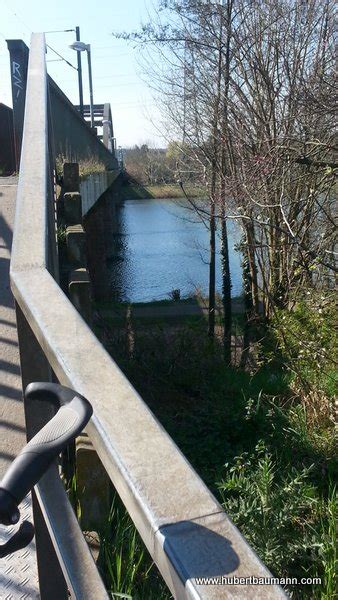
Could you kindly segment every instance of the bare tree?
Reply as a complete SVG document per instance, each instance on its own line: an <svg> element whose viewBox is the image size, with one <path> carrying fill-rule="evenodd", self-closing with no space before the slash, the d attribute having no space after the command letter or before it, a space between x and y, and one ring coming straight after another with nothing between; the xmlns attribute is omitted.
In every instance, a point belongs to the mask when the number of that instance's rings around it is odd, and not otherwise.
<svg viewBox="0 0 338 600"><path fill-rule="evenodd" d="M333 39L333 0L312 0L293 2L285 0L227 0L216 2L209 0L168 0L160 6L158 22L150 24L132 37L157 51L157 61L151 53L153 84L160 95L167 123L168 138L178 140L176 170L182 185L193 169L197 180L204 184L208 200L205 205L191 201L192 206L208 225L210 232L209 333L213 338L215 329L215 243L217 228L221 235L221 255L223 279L224 350L226 361L230 360L231 302L231 283L227 234L227 223L230 218L239 221L243 231L242 245L247 319L251 323L261 316L268 320L277 308L289 306L303 286L318 286L328 281L336 270L334 256L334 133L332 129L334 44ZM244 346L250 342L248 335Z"/></svg>

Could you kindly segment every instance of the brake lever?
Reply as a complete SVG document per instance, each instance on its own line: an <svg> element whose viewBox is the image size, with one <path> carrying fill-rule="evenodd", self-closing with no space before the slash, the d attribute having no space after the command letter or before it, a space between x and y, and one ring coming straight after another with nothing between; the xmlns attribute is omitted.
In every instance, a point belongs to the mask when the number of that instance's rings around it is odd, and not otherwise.
<svg viewBox="0 0 338 600"><path fill-rule="evenodd" d="M19 529L3 544L0 545L0 559L6 556L24 548L33 540L35 532L34 527L32 523L28 521L23 521L20 525Z"/></svg>
<svg viewBox="0 0 338 600"><path fill-rule="evenodd" d="M59 409L55 415L28 443L10 465L0 484L0 524L9 526L18 523L20 516L18 506L26 495L40 479L53 461L68 444L72 440L79 434L88 422L93 412L91 405L85 398L69 388L53 383L38 382L29 384L26 389L25 394L26 401L33 401L50 402ZM21 543L31 535L32 540L34 533L33 525L26 526L22 529L25 521L11 539L0 547L0 557L5 551L5 547L18 543L21 549Z"/></svg>

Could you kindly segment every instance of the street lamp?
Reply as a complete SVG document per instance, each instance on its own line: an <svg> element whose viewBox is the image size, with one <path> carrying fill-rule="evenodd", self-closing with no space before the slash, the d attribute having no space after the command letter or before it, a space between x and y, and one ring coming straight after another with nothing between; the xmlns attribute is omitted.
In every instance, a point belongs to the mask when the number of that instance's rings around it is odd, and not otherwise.
<svg viewBox="0 0 338 600"><path fill-rule="evenodd" d="M77 62L78 66L77 69L63 57L57 52L47 44L47 45L53 52L59 56L61 60L65 61L68 65L77 70L78 74L79 98L79 110L82 117L84 116L83 103L83 96L82 75L81 56L81 52L77 50ZM46 34L62 33L75 32L76 36L76 41L80 41L80 29L77 25L75 29L55 30L43 32Z"/></svg>
<svg viewBox="0 0 338 600"><path fill-rule="evenodd" d="M93 89L92 80L91 57L91 49L90 44L86 44L80 41L76 41L68 47L78 52L87 51L88 67L89 84L90 98L90 117L91 127L94 128L94 122L93 99Z"/></svg>
<svg viewBox="0 0 338 600"><path fill-rule="evenodd" d="M84 117L83 100L83 94L82 75L81 56L81 52L77 52L78 75L79 95L80 115L81 113L82 118ZM80 30L79 26L76 26L75 30L76 36L76 41L80 41Z"/></svg>

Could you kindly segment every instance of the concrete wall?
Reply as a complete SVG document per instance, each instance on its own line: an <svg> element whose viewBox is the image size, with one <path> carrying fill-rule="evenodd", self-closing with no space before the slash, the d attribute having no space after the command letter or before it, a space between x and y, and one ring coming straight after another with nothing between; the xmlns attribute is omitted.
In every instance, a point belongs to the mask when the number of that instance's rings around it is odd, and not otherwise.
<svg viewBox="0 0 338 600"><path fill-rule="evenodd" d="M89 176L80 182L80 191L82 202L82 216L85 216L93 206L101 195L110 187L118 175L118 171L111 172L105 172L93 174Z"/></svg>
<svg viewBox="0 0 338 600"><path fill-rule="evenodd" d="M12 174L16 169L15 158L14 135L13 110L0 102L0 174L7 175Z"/></svg>
<svg viewBox="0 0 338 600"><path fill-rule="evenodd" d="M78 112L62 91L52 79L48 76L49 84L50 105L51 111L51 122L54 141L54 148L55 156L62 155L67 158L70 162L77 162L87 159L94 159L105 164L107 170L113 170L118 168L117 160L107 149L87 123L82 118Z"/></svg>
<svg viewBox="0 0 338 600"><path fill-rule="evenodd" d="M103 163L107 170L115 170L119 167L115 156L107 149L87 123L82 118L79 113L67 97L52 79L48 76L50 118L49 122L51 137L51 151L58 155L62 155L71 162L77 162L87 159L96 160ZM30 50L22 40L8 40L7 42L10 53L11 77L14 114L14 124L15 158L17 170L19 166L24 116L28 58ZM4 129L1 125L0 131Z"/></svg>
<svg viewBox="0 0 338 600"><path fill-rule="evenodd" d="M120 199L121 176L119 176L109 189L104 193L90 210L86 214L83 220L83 225L86 235L86 243L87 265L92 286L93 298L97 301L108 301L112 299L112 287L110 273L107 267L107 258L110 256L112 247L112 236L114 231L116 220L116 212Z"/></svg>

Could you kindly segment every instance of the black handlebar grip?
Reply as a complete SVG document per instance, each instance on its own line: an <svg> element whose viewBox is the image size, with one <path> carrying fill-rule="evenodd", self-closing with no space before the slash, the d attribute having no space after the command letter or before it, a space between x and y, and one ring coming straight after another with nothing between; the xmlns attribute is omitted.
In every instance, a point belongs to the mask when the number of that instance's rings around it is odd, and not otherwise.
<svg viewBox="0 0 338 600"><path fill-rule="evenodd" d="M26 495L36 484L52 462L67 445L73 439L79 434L88 422L93 412L90 403L83 397L68 388L55 384L34 383L28 386L25 394L26 398L48 401L61 407L55 415L27 444L11 464L0 484L0 491L8 492L18 505Z"/></svg>

